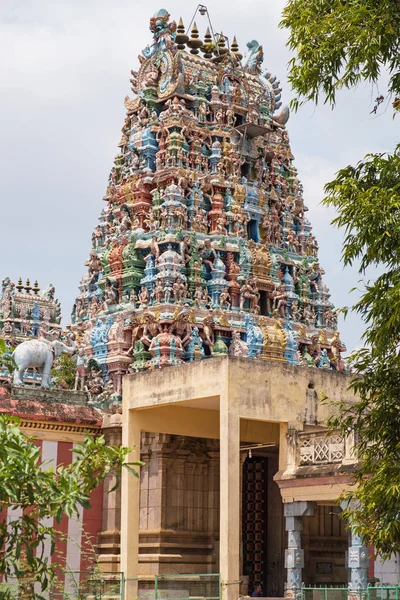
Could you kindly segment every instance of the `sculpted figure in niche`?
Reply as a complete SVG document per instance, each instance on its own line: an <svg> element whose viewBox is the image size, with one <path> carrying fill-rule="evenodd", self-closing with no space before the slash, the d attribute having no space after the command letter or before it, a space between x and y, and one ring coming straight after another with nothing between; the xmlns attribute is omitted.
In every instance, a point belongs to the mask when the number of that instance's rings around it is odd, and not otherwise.
<svg viewBox="0 0 400 600"><path fill-rule="evenodd" d="M330 309L327 309L324 313L324 320L326 328L335 329L337 325L337 317L334 312Z"/></svg>
<svg viewBox="0 0 400 600"><path fill-rule="evenodd" d="M172 291L172 287L168 282L165 284L164 291L164 301L165 303L169 303L170 302L173 290Z"/></svg>
<svg viewBox="0 0 400 600"><path fill-rule="evenodd" d="M169 333L173 334L179 337L181 340L184 349L192 340L191 333L192 333L193 325L189 321L189 311L186 309L181 310L172 324L169 329Z"/></svg>
<svg viewBox="0 0 400 600"><path fill-rule="evenodd" d="M130 210L128 206L124 204L121 208L121 221L119 227L119 234L122 234L126 232L131 230L132 224L131 215Z"/></svg>
<svg viewBox="0 0 400 600"><path fill-rule="evenodd" d="M156 303L161 303L163 299L164 295L164 290L162 282L159 279L156 283L155 287L153 292Z"/></svg>
<svg viewBox="0 0 400 600"><path fill-rule="evenodd" d="M104 310L109 310L109 308L117 303L117 293L110 279L106 279L106 285L104 295Z"/></svg>
<svg viewBox="0 0 400 600"><path fill-rule="evenodd" d="M311 337L311 346L309 352L313 359L316 366L318 366L319 360L320 362L321 354L322 350L319 338L319 334L313 334Z"/></svg>
<svg viewBox="0 0 400 600"><path fill-rule="evenodd" d="M155 261L155 265L157 265L159 256L160 254L159 246L157 241L157 237L154 235L151 240L150 249L151 254L154 256Z"/></svg>
<svg viewBox="0 0 400 600"><path fill-rule="evenodd" d="M311 326L315 326L315 313L312 307L308 305L307 304L304 308L303 313L303 317L306 324L306 325Z"/></svg>
<svg viewBox="0 0 400 600"><path fill-rule="evenodd" d="M181 300L181 291L180 284L179 280L177 280L173 283L172 288L173 299L175 303L179 303Z"/></svg>
<svg viewBox="0 0 400 600"><path fill-rule="evenodd" d="M213 348L215 340L214 331L215 324L212 313L211 311L210 314L203 319L203 330L201 336L204 342L209 348L211 353Z"/></svg>
<svg viewBox="0 0 400 600"><path fill-rule="evenodd" d="M88 361L85 355L84 349L80 348L78 352L76 366L76 372L74 388L75 391L78 390L78 385L80 381L80 389L84 391L84 387L86 375L86 368Z"/></svg>
<svg viewBox="0 0 400 600"><path fill-rule="evenodd" d="M299 304L297 300L293 300L291 308L292 318L293 320L297 321L301 321L302 317L299 307Z"/></svg>
<svg viewBox="0 0 400 600"><path fill-rule="evenodd" d="M132 331L131 338L131 345L130 347L124 354L128 356L131 356L135 346L135 342L138 340L141 335L141 331L143 330L143 327L138 317L132 317L131 320Z"/></svg>
<svg viewBox="0 0 400 600"><path fill-rule="evenodd" d="M104 391L104 384L103 380L101 376L101 370L97 371L93 368L90 373L89 379L83 389L87 392L90 402L91 402Z"/></svg>
<svg viewBox="0 0 400 600"><path fill-rule="evenodd" d="M207 286L205 286L202 295L202 302L205 306L209 306L211 304L212 300L208 292L208 290Z"/></svg>
<svg viewBox="0 0 400 600"><path fill-rule="evenodd" d="M204 246L200 254L202 261L202 263L206 266L207 272L211 272L213 268L216 257L216 251L212 248L210 239L208 238L204 240Z"/></svg>
<svg viewBox="0 0 400 600"><path fill-rule="evenodd" d="M140 340L145 346L149 347L152 339L158 335L162 330L161 326L156 320L155 316L152 312L148 311L144 313L143 318L144 322L143 333Z"/></svg>
<svg viewBox="0 0 400 600"><path fill-rule="evenodd" d="M224 287L220 295L219 299L219 303L221 308L225 308L229 310L231 306L229 291L228 287Z"/></svg>
<svg viewBox="0 0 400 600"><path fill-rule="evenodd" d="M190 241L190 237L189 235L185 235L180 243L180 253L183 265L186 266L187 264L190 260L191 256Z"/></svg>
<svg viewBox="0 0 400 600"><path fill-rule="evenodd" d="M100 309L99 301L97 296L93 296L88 308L89 317L92 318L96 317Z"/></svg>
<svg viewBox="0 0 400 600"><path fill-rule="evenodd" d="M139 308L143 308L147 306L149 301L149 294L148 290L146 286L142 285L138 298L139 302Z"/></svg>
<svg viewBox="0 0 400 600"><path fill-rule="evenodd" d="M226 228L225 226L227 222L227 219L225 215L223 213L221 216L217 218L216 223L216 229L217 233L225 235L228 233Z"/></svg>
<svg viewBox="0 0 400 600"><path fill-rule="evenodd" d="M232 331L232 339L230 344L228 353L230 356L243 357L247 357L249 349L247 343L241 340L239 331Z"/></svg>
<svg viewBox="0 0 400 600"><path fill-rule="evenodd" d="M101 262L95 250L91 250L88 261L86 262L86 266L88 266L88 283L91 284L97 282L99 272L101 269Z"/></svg>
<svg viewBox="0 0 400 600"><path fill-rule="evenodd" d="M286 242L288 250L293 252L297 252L296 251L298 245L298 242L297 237L293 230L289 230L287 234Z"/></svg>
<svg viewBox="0 0 400 600"><path fill-rule="evenodd" d="M283 285L284 284L279 284L272 293L273 306L277 315L281 317L281 318L285 318L287 307L287 298L288 296Z"/></svg>
<svg viewBox="0 0 400 600"><path fill-rule="evenodd" d="M203 295L203 293L202 289L200 285L198 285L195 290L193 298L195 307L199 308L201 304Z"/></svg>
<svg viewBox="0 0 400 600"><path fill-rule="evenodd" d="M138 299L137 295L134 288L132 288L130 294L130 302L136 309L136 306Z"/></svg>
<svg viewBox="0 0 400 600"><path fill-rule="evenodd" d="M307 275L309 280L310 290L313 293L318 293L319 291L319 285L321 282L321 273L318 262L314 262L312 268L313 269L308 269L306 272Z"/></svg>
<svg viewBox="0 0 400 600"><path fill-rule="evenodd" d="M249 278L247 282L241 287L240 292L240 311L243 311L245 302L248 298L249 302L249 308L251 312L258 312L259 308L258 303L259 303L260 295L257 288L255 278Z"/></svg>

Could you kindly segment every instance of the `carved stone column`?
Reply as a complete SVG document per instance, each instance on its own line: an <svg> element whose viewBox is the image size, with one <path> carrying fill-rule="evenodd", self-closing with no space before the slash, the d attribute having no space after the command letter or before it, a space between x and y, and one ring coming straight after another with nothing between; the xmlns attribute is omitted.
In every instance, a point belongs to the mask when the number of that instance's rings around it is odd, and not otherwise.
<svg viewBox="0 0 400 600"><path fill-rule="evenodd" d="M108 475L105 480L103 488L103 507L102 530L98 535L98 540L97 549L99 556L99 564L104 571L120 571L120 534L121 512L121 486L118 486L116 490L109 492L115 485L115 475ZM103 416L102 433L105 438L106 444L110 446L120 446L122 443L122 416L118 410L113 415L105 414Z"/></svg>
<svg viewBox="0 0 400 600"><path fill-rule="evenodd" d="M349 571L349 598L359 598L360 590L366 590L368 585L369 550L368 547L363 545L361 537L350 528L349 533L348 565ZM343 509L348 507L347 502L343 502L340 507Z"/></svg>
<svg viewBox="0 0 400 600"><path fill-rule="evenodd" d="M304 551L301 547L301 534L303 526L303 517L314 515L316 508L316 502L311 502L304 501L300 502L292 502L284 504L285 527L288 534L288 547L285 553L285 565L287 572L286 596L296 598L296 593L300 591L302 583L302 570L304 567Z"/></svg>

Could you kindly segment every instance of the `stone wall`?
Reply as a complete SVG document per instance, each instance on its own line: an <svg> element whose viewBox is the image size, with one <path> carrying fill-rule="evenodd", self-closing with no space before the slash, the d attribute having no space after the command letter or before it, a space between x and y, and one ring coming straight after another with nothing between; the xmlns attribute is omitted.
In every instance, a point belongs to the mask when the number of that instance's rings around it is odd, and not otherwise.
<svg viewBox="0 0 400 600"><path fill-rule="evenodd" d="M145 587L147 580L150 586L154 575L160 573L209 573L218 572L219 500L219 460L218 441L143 432L141 444L141 459L145 464L141 469L139 556L139 573ZM121 489L109 493L115 482L111 476L104 485L103 530L99 536L98 545L102 569L106 571L119 571L121 513ZM103 430L109 444L121 443L121 427L108 427Z"/></svg>

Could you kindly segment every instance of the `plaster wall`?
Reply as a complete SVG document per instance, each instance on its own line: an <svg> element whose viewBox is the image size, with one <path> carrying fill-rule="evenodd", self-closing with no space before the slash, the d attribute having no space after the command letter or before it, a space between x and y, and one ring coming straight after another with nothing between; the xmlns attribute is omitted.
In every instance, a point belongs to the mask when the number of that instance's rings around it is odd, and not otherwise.
<svg viewBox="0 0 400 600"><path fill-rule="evenodd" d="M384 584L393 585L399 585L400 581L400 557L398 554L394 554L389 560L383 561L379 558L376 558L374 568L374 577L379 580L379 584L386 585Z"/></svg>

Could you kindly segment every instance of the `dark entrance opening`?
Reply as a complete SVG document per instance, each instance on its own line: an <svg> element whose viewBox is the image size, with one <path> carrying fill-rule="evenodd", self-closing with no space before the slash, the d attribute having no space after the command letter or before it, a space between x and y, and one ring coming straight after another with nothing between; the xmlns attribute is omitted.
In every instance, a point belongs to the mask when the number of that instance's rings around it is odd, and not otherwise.
<svg viewBox="0 0 400 600"><path fill-rule="evenodd" d="M265 456L253 456L245 461L243 467L242 510L242 541L243 575L248 577L248 594L251 595L257 585L261 585L263 596L268 597L282 597L284 593L284 540L285 542L283 515L283 507L279 489L273 478L278 469L278 455L272 455Z"/></svg>

